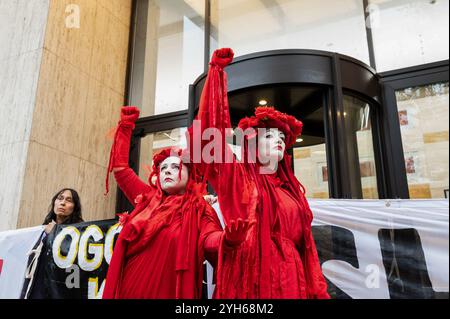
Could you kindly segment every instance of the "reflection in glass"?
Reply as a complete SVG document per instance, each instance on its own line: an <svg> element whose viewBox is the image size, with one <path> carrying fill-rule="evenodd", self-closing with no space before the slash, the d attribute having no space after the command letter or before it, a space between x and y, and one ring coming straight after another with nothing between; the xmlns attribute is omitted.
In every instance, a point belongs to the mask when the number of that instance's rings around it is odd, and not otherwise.
<svg viewBox="0 0 450 319"><path fill-rule="evenodd" d="M349 172L349 179L353 198L364 198L373 199L378 198L377 177L376 172L374 150L371 123L371 109L369 104L352 96L344 95L344 116L346 132L346 139L348 152Z"/></svg>
<svg viewBox="0 0 450 319"><path fill-rule="evenodd" d="M319 91L317 95L316 99L305 99L299 106L299 118L304 124L302 137L298 138L293 150L294 172L300 183L306 188L306 198L329 198L329 176L326 153L324 118L324 110L322 97L323 92Z"/></svg>
<svg viewBox="0 0 450 319"><path fill-rule="evenodd" d="M325 143L321 144L294 148L293 154L294 158L294 171L296 176L305 188L307 198L329 198L328 179L328 169L326 157L326 150ZM303 141L298 143L301 145Z"/></svg>
<svg viewBox="0 0 450 319"><path fill-rule="evenodd" d="M444 198L449 188L449 82L416 87L412 87L400 90L396 92L398 112L402 138L402 142L405 158L405 162L410 198Z"/></svg>

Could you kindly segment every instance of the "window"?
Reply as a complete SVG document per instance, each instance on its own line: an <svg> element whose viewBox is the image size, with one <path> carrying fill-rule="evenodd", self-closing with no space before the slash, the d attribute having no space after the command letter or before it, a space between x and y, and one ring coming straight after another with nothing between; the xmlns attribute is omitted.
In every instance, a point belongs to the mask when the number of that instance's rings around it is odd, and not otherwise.
<svg viewBox="0 0 450 319"><path fill-rule="evenodd" d="M449 86L448 82L408 88L396 91L398 113L402 137L402 142L405 158L405 162L410 198L445 198L449 188Z"/></svg>
<svg viewBox="0 0 450 319"><path fill-rule="evenodd" d="M230 47L234 49L236 56L262 51L278 49L315 49L336 52L354 57L368 64L369 60L364 14L363 1L359 0L317 0L313 1L303 0L299 1L285 0L271 1L249 0L213 0L211 4L211 49L213 50L219 47Z"/></svg>
<svg viewBox="0 0 450 319"><path fill-rule="evenodd" d="M344 114L348 155L348 159L350 171L349 177L353 196L357 198L372 199L378 198L377 179L371 122L371 108L369 104L357 98L348 95L344 95Z"/></svg>
<svg viewBox="0 0 450 319"><path fill-rule="evenodd" d="M372 16L371 23L375 55L377 69L379 72L391 70L444 60L449 58L449 0L444 0L369 0L370 5L368 9Z"/></svg>
<svg viewBox="0 0 450 319"><path fill-rule="evenodd" d="M293 156L294 172L297 178L305 188L307 198L329 198L329 179L325 139L325 127L324 100L323 95L326 93L322 89L314 88L315 89L303 87L301 90L309 97L303 100L298 104L299 112L298 118L303 122L303 133L297 140L293 150Z"/></svg>
<svg viewBox="0 0 450 319"><path fill-rule="evenodd" d="M326 148L325 143L320 143L322 144L294 148L293 154L294 156L294 169L296 177L305 188L307 198L329 198L329 190L328 185L329 181L328 176L328 169L326 155ZM300 145L307 137L303 135Z"/></svg>
<svg viewBox="0 0 450 319"><path fill-rule="evenodd" d="M131 79L130 103L141 107L142 116L148 116L183 110L188 108L188 93L189 85L203 72L204 66L204 0L166 0L162 1L148 0L142 0L138 2L132 74Z"/></svg>

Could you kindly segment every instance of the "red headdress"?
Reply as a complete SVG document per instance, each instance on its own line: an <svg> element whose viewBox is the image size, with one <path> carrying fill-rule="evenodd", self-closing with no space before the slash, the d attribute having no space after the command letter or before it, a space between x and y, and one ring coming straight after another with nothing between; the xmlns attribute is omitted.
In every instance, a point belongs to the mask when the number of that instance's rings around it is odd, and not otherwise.
<svg viewBox="0 0 450 319"><path fill-rule="evenodd" d="M153 165L149 180L150 187L148 193L138 195L134 200L135 208L130 214L122 214L120 220L123 228L116 244L110 266L108 270L107 281L103 294L104 298L119 298L119 288L121 284L123 268L127 258L144 250L152 238L158 234L159 230L171 224L176 216L176 212L181 212L182 219L178 247L176 253L176 274L177 278L176 293L177 298L199 298L202 286L202 275L201 268L204 260L203 251L203 244L207 235L206 231L203 237L199 237L200 218L208 210L212 210L202 197L204 190L201 183L197 183L199 179L196 168L190 163L187 151L174 147L170 147L157 152L153 157ZM171 196L163 192L158 177L156 183L152 183L152 178L159 175L159 166L167 157L175 156L181 159L181 164L185 164L189 170L189 177L184 194ZM218 219L216 224L220 225Z"/></svg>
<svg viewBox="0 0 450 319"><path fill-rule="evenodd" d="M170 147L161 150L154 154L153 159L152 171L148 181L151 186L159 187L158 178L156 186L152 181L153 177L158 176L159 172L159 167L162 162L167 158L173 156L180 158L180 164L183 165L183 164L187 166L189 171L189 180L186 191L196 191L204 194L205 190L200 186L201 180L201 176L196 166L191 163L188 150L175 147ZM179 178L181 178L181 168L179 171Z"/></svg>
<svg viewBox="0 0 450 319"><path fill-rule="evenodd" d="M248 128L257 128L261 127L270 128L277 128L285 134L285 138L286 148L289 148L295 143L296 139L302 132L303 123L295 118L295 117L282 112L278 111L273 107L269 106L270 107L256 107L254 116L241 119L237 127L241 128L244 132Z"/></svg>

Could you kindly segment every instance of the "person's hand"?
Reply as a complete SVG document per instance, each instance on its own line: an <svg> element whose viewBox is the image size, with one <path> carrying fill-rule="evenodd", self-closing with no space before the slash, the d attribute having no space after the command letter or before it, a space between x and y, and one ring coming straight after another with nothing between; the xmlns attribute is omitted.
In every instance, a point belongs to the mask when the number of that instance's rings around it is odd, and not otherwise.
<svg viewBox="0 0 450 319"><path fill-rule="evenodd" d="M211 195L205 195L203 196L205 200L206 201L211 205L211 206L217 202L217 196Z"/></svg>
<svg viewBox="0 0 450 319"><path fill-rule="evenodd" d="M46 234L49 234L52 230L56 224L56 222L52 220L49 224L45 225L45 226L44 230Z"/></svg>
<svg viewBox="0 0 450 319"><path fill-rule="evenodd" d="M233 247L238 246L246 239L248 229L255 223L250 223L248 219L244 220L243 221L240 217L236 220L231 220L229 224L226 225L225 230L225 241L228 246L232 246Z"/></svg>
<svg viewBox="0 0 450 319"><path fill-rule="evenodd" d="M217 49L213 52L213 56L219 58L223 59L227 59L227 58L231 59L234 57L234 53L232 49L230 48L219 48L221 49Z"/></svg>
<svg viewBox="0 0 450 319"><path fill-rule="evenodd" d="M213 54L210 65L216 65L222 68L226 67L233 60L234 54L233 50L230 48L222 48L214 51Z"/></svg>
<svg viewBox="0 0 450 319"><path fill-rule="evenodd" d="M121 110L121 121L129 123L134 123L139 117L140 112L139 108L138 108L134 106L123 106Z"/></svg>

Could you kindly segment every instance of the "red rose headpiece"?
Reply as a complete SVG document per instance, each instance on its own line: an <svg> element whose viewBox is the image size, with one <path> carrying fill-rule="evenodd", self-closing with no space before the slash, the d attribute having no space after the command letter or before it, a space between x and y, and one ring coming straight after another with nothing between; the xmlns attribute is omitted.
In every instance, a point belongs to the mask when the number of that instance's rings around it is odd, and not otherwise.
<svg viewBox="0 0 450 319"><path fill-rule="evenodd" d="M199 174L194 165L191 165L188 149L183 149L176 147L170 147L161 150L153 155L153 160L152 171L149 180L150 184L153 176L157 176L159 172L159 167L162 162L167 158L173 156L179 157L181 161L180 164L183 164L187 166L189 170L189 179L195 182L200 182L201 178ZM180 174L181 176L181 169Z"/></svg>
<svg viewBox="0 0 450 319"><path fill-rule="evenodd" d="M154 154L153 159L153 163L152 170L154 171L158 169L160 164L167 158L172 156L176 156L177 157L182 158L183 152L183 150L179 148L175 147L170 147L161 150Z"/></svg>
<svg viewBox="0 0 450 319"><path fill-rule="evenodd" d="M273 107L256 107L254 116L241 119L238 125L238 127L244 131L248 128L257 128L261 127L270 128L277 128L282 131L285 135L285 140L286 148L290 148L295 142L297 137L301 135L303 124L302 122L298 120L293 116L278 111Z"/></svg>

